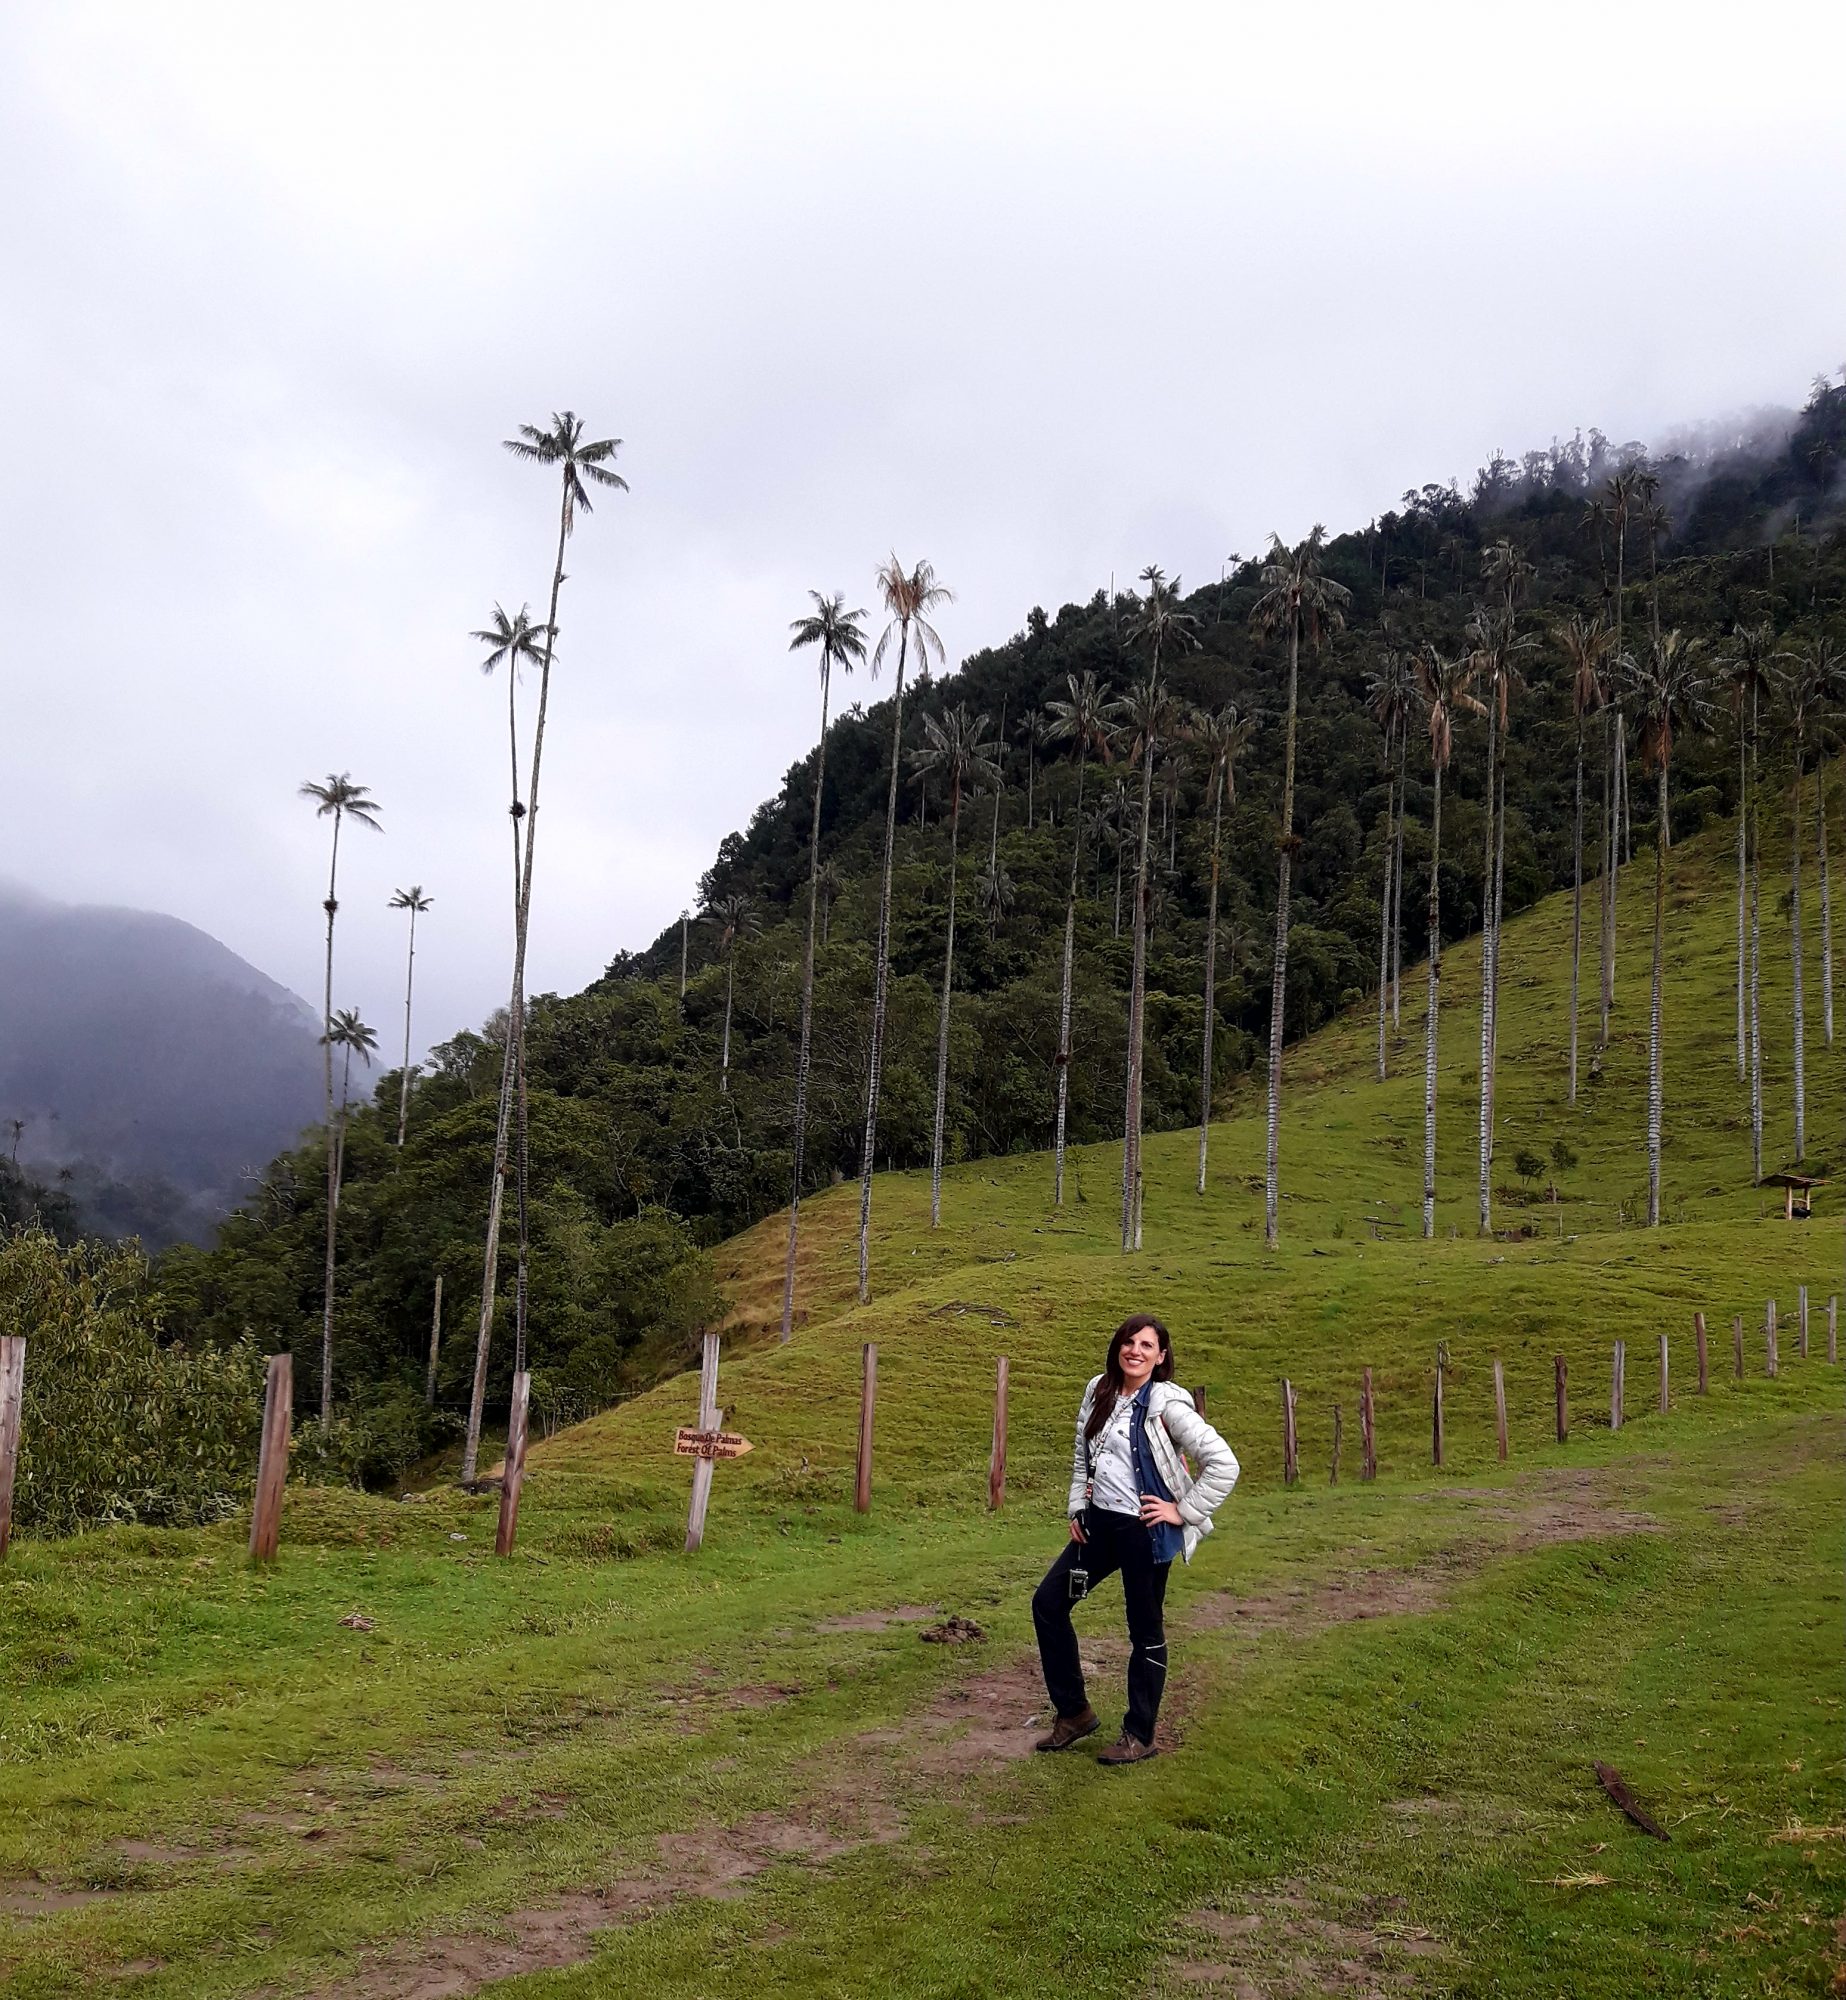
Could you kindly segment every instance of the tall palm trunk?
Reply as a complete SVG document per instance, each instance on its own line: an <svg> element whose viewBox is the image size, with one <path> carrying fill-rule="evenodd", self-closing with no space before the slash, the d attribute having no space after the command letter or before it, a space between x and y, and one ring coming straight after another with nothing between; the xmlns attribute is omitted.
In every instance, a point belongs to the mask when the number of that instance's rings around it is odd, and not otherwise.
<svg viewBox="0 0 1846 2000"><path fill-rule="evenodd" d="M1133 948L1128 1034L1128 1054L1125 1099L1122 1216L1122 1248L1125 1253L1138 1247L1144 1000L1149 892L1149 853L1155 734L1149 727L1143 754L1141 816L1133 904Z"/></svg>
<svg viewBox="0 0 1846 2000"><path fill-rule="evenodd" d="M1224 767L1220 762L1214 777L1214 804L1205 970L1200 1130L1197 1193L1203 1195L1206 1183L1208 1136L1213 1094L1213 1051L1215 1020L1215 967L1221 855L1221 824L1224 787ZM1381 1003L1380 1028L1382 1050L1383 1018Z"/></svg>
<svg viewBox="0 0 1846 2000"><path fill-rule="evenodd" d="M1495 920L1489 1043L1488 1142L1490 1167L1496 1146L1498 1005L1503 967L1504 921L1504 881L1507 814L1506 805L1506 745L1508 732L1503 728L1498 793L1494 895Z"/></svg>
<svg viewBox="0 0 1846 2000"><path fill-rule="evenodd" d="M1739 1079L1743 1079L1747 1071L1746 943L1748 888L1747 832L1748 790L1746 734L1739 715L1739 793L1736 835L1737 889L1736 1054Z"/></svg>
<svg viewBox="0 0 1846 2000"><path fill-rule="evenodd" d="M1753 690L1751 716L1749 806L1750 921L1749 1016L1753 1184L1761 1185L1763 1168L1763 1086L1760 990L1761 954L1760 923L1760 824L1757 759L1757 696Z"/></svg>
<svg viewBox="0 0 1846 2000"><path fill-rule="evenodd" d="M1064 1190L1068 1093L1070 1059L1075 919L1083 830L1082 801L1086 761L1080 748L1076 805L1072 820L1073 838L1071 873L1064 932L1057 1065L1057 1095L1054 1152L1054 1204L1062 1206Z"/></svg>
<svg viewBox="0 0 1846 2000"><path fill-rule="evenodd" d="M902 709L909 625L907 620L900 631L900 648L894 692L891 756L878 934L875 961L875 981L863 1147L858 1245L858 1302L869 1302L869 1228L889 972L888 964L895 838L902 753Z"/></svg>
<svg viewBox="0 0 1846 2000"><path fill-rule="evenodd" d="M320 1419L324 1429L332 1423L333 1342L338 1188L339 1167L335 1123L331 1030L332 1026L331 998L333 971L335 917L337 912L337 861L341 815L336 809L333 816L329 887L325 904L326 926L323 1041L327 1150L327 1167Z"/></svg>
<svg viewBox="0 0 1846 2000"><path fill-rule="evenodd" d="M1296 614L1290 621L1284 780L1279 843L1278 890L1272 978L1266 1105L1265 1239L1267 1247L1275 1247L1279 1240L1279 1131L1283 1035L1290 908L1298 696L1298 670L1300 619Z"/></svg>
<svg viewBox="0 0 1846 2000"><path fill-rule="evenodd" d="M957 778L951 785L951 868L948 893L946 938L939 1022L931 1175L931 1229L940 1227L941 1194L951 998L954 954L961 785ZM996 791L996 823L999 797Z"/></svg>
<svg viewBox="0 0 1846 2000"><path fill-rule="evenodd" d="M1381 933L1377 1019L1377 1073L1379 1082L1386 1081L1387 1069L1386 1055L1388 991L1390 980L1390 946L1393 891L1395 792L1393 779L1390 775L1392 742L1388 731L1386 744L1387 788L1387 811L1385 837L1385 874L1381 905ZM1213 898L1215 911L1217 860L1214 846ZM1200 1192L1203 1192L1203 1132L1201 1146Z"/></svg>
<svg viewBox="0 0 1846 2000"><path fill-rule="evenodd" d="M470 1486L476 1477L497 1286L504 1185L513 1126L517 1131L516 1202L518 1245L515 1303L515 1373L525 1368L529 1233L526 1194L528 1152L525 1059L525 972L544 738L566 542L570 523L569 472L566 468L533 736L516 913L514 963L499 1109L496 1124L476 1352L460 1481Z"/></svg>
<svg viewBox="0 0 1846 2000"><path fill-rule="evenodd" d="M1599 863L1601 899L1599 917L1599 1050L1607 1048L1614 991L1614 808L1613 785L1614 761L1614 720L1612 711L1605 711L1603 732L1602 823Z"/></svg>
<svg viewBox="0 0 1846 2000"><path fill-rule="evenodd" d="M727 973L725 1007L721 1048L721 1095L728 1096L728 1070L731 1038L736 942L734 937L726 957Z"/></svg>
<svg viewBox="0 0 1846 2000"><path fill-rule="evenodd" d="M1122 829L1118 826L1115 830L1115 856L1116 864L1113 921L1113 936L1119 940L1121 928L1121 908L1125 841Z"/></svg>
<svg viewBox="0 0 1846 2000"><path fill-rule="evenodd" d="M1599 1047L1607 1048L1615 987L1617 875L1621 858L1621 838L1626 786L1625 722L1622 695L1626 515L1618 521L1618 549L1612 663L1615 697L1607 728L1609 767L1605 778L1602 931L1602 987Z"/></svg>
<svg viewBox="0 0 1846 2000"><path fill-rule="evenodd" d="M1497 667L1488 689L1487 815L1483 872L1478 1135L1478 1233L1484 1237L1492 1232L1491 1193L1491 1139L1495 925L1495 869L1498 790L1499 678Z"/></svg>
<svg viewBox="0 0 1846 2000"><path fill-rule="evenodd" d="M1794 1158L1799 1162L1805 1158L1805 1026L1804 961L1801 896L1801 828L1804 779L1802 746L1797 738L1795 755L1791 853L1791 935L1793 970L1794 1116Z"/></svg>
<svg viewBox="0 0 1846 2000"><path fill-rule="evenodd" d="M1574 1105L1577 1099L1579 1043L1579 997L1582 933L1583 843L1584 805L1584 736L1583 719L1580 714L1577 719L1573 820L1573 867L1572 956L1570 985L1569 1058L1568 1102Z"/></svg>
<svg viewBox="0 0 1846 2000"><path fill-rule="evenodd" d="M1662 1001L1668 790L1667 762L1664 756L1659 759L1657 784L1656 863L1654 898L1647 1112L1648 1180L1648 1225L1657 1226L1660 1220L1661 1148L1663 1073Z"/></svg>
<svg viewBox="0 0 1846 2000"><path fill-rule="evenodd" d="M412 908L409 914L409 939L407 957L404 1058L401 1074L399 1115L396 1144L401 1151L406 1141L412 1040L412 1013L414 970L416 909Z"/></svg>
<svg viewBox="0 0 1846 2000"><path fill-rule="evenodd" d="M1437 1098L1439 990L1441 945L1440 924L1440 839L1442 788L1442 768L1438 763L1433 771L1432 840L1428 910L1428 997L1426 1021L1424 1132L1425 1144L1423 1204L1423 1237L1432 1240L1435 1233L1436 1102Z"/></svg>
<svg viewBox="0 0 1846 2000"><path fill-rule="evenodd" d="M1825 803L1826 767L1823 756L1817 758L1816 779L1818 854L1820 902L1824 1038L1830 1047L1834 1039L1833 968L1830 899L1830 872Z"/></svg>
<svg viewBox="0 0 1846 2000"><path fill-rule="evenodd" d="M1403 865L1406 807L1406 763L1408 728L1401 728L1399 736L1397 782L1397 806L1393 861L1391 1006L1393 1032L1401 1029L1403 894Z"/></svg>
<svg viewBox="0 0 1846 2000"><path fill-rule="evenodd" d="M804 952L802 1001L796 1074L792 1146L794 1163L780 1330L780 1339L786 1343L791 1337L798 1236L798 1221L804 1167L807 1097L811 1062L812 1017L816 956L816 926L820 902L819 847L830 690L830 663L823 657L821 719L810 848L809 910Z"/></svg>

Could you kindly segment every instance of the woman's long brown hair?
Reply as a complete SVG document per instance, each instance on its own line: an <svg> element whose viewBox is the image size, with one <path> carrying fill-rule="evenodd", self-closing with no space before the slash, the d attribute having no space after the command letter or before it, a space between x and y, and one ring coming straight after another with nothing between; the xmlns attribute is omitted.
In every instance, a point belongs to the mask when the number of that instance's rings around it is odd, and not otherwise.
<svg viewBox="0 0 1846 2000"><path fill-rule="evenodd" d="M1155 1382L1172 1380L1174 1369L1171 1342L1166 1328L1156 1316L1140 1312L1127 1318L1112 1336L1103 1372L1084 1431L1086 1442L1093 1442L1109 1419L1126 1385L1120 1366L1120 1352L1126 1341L1143 1329L1152 1329L1159 1338L1162 1352L1149 1379Z"/></svg>

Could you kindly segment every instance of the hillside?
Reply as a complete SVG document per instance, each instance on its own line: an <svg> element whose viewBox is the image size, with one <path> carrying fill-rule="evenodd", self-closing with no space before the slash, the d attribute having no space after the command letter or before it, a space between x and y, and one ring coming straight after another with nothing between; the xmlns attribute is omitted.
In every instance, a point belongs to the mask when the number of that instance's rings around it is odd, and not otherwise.
<svg viewBox="0 0 1846 2000"><path fill-rule="evenodd" d="M1145 1254L1113 1249L1113 1148L1087 1148L1062 1215L1039 1154L955 1168L934 1234L922 1175L879 1177L877 1295L851 1305L849 1189L818 1199L795 1340L756 1332L781 1249L774 1217L717 1252L738 1311L719 1394L755 1451L719 1468L706 1549L680 1556L688 1471L670 1448L696 1397L687 1375L534 1448L515 1559L485 1559L494 1502L442 1489L412 1501L293 1490L276 1568L246 1569L239 1522L197 1532L107 1531L9 1556L0 1670L21 1694L0 1718L12 1810L0 1818L0 1982L40 2000L92 1991L378 2000L509 1991L705 2000L862 1992L923 1996L1484 1994L1530 2000L1823 1992L1840 1967L1837 1482L1846 1429L1841 1370L1826 1366L1823 1300L1845 1288L1838 1183L1805 1226L1749 1186L1732 1046L1726 844L1718 832L1675 850L1667 1033L1669 1221L1637 1229L1648 888L1638 867L1623 884L1617 1035L1601 1081L1573 1113L1561 1101L1568 903L1553 896L1507 928L1503 1150L1569 1141L1558 1206L1506 1199L1533 1235L1472 1238L1470 1071L1479 950L1456 947L1445 970L1442 1236L1428 1245L1388 1226L1414 1193L1421 1000L1411 987L1389 1082L1374 1082L1363 1007L1292 1051L1284 1155L1290 1223L1278 1252L1260 1243L1260 1122L1239 1104L1213 1130L1209 1192L1192 1193L1196 1134L1152 1139ZM1023 1754L1044 1701L1030 1653L1028 1590L1060 1540L1071 1409L1114 1321L1151 1300L1246 1468L1216 1532L1172 1591L1167 1756L1142 1773ZM873 1511L850 1509L861 1345L880 1346ZM1120 1702L1119 1596L1108 1586L1083 1616L1099 1707ZM1005 1352L1013 1372L1006 1507L985 1511L993 1368ZM1833 1145L1846 1112L1840 1053L1815 1041L1809 1121ZM1786 974L1765 954L1774 1129L1786 1129ZM1672 1836L1649 1842L1597 1790L1592 1761L1613 1762ZM1359 1368L1378 1383L1379 1481L1356 1482ZM1304 1482L1282 1486L1278 1377L1299 1391ZM1447 1468L1427 1462L1436 1343L1447 1342ZM918 1644L919 1622L955 1611L987 1633L963 1648ZM1507 1372L1512 1462L1495 1462L1490 1380L1496 1356ZM1607 1428L1610 1342L1628 1343L1628 1426ZM1552 1355L1570 1365L1571 1442L1552 1439ZM1692 1311L1712 1327L1712 1393L1693 1393ZM1761 1320L1770 1296L1782 1306L1781 1374L1765 1379ZM1671 1337L1671 1410L1654 1408L1659 1335ZM1815 1305L1811 1353L1795 1352L1796 1284ZM1327 1484L1336 1400L1347 1443L1340 1484ZM1731 1378L1731 1315L1744 1323L1747 1379Z"/></svg>
<svg viewBox="0 0 1846 2000"><path fill-rule="evenodd" d="M263 1165L320 1116L318 1022L306 1004L193 925L149 911L60 904L13 885L0 885L0 1118L19 1164L68 1198L81 1225L115 1234L140 1234L155 1245L182 1238L204 1240L222 1215L247 1193L243 1172Z"/></svg>
<svg viewBox="0 0 1846 2000"><path fill-rule="evenodd" d="M1394 649L1461 649L1493 544L1509 537L1534 571L1519 611L1523 689L1514 703L1507 773L1506 902L1518 912L1570 882L1576 732L1562 631L1572 617L1622 619L1631 648L1658 622L1698 639L1718 666L1741 626L1767 623L1779 648L1835 634L1846 569L1837 516L1846 386L1823 385L1775 437L1654 455L1596 438L1485 468L1469 493L1424 485L1392 513L1326 543L1326 572L1351 593L1344 626L1304 656L1286 1038L1298 1044L1375 985L1390 791L1367 685ZM693 1329L699 1253L786 1204L815 761L808 756L715 857L704 894L749 897L754 919L727 962L716 926L692 920L683 1000L677 925L579 995L539 997L531 1015L534 1389L553 1420L629 1395ZM1077 1141L1103 1145L1120 1130L1131 943L1120 878L1133 870L1138 804L1120 758L1088 765L1080 824L1070 746L1026 744L1017 728L1086 671L1118 695L1147 664L1133 636L1137 598L1030 610L1020 632L907 693L906 756L952 703L1006 722L1003 785L965 806L945 1141L950 1160L1017 1160L1050 1144L1056 1094L1059 967L1065 900L1080 829L1069 1118ZM409 1146L394 1148L396 1076L379 1079L377 1108L354 1121L341 1212L340 1382L362 1401L417 1403L436 1277L457 1326L475 1313L500 1048L491 1034L462 1033L441 1045L414 1095ZM1198 645L1169 658L1167 677L1188 706L1236 709L1257 721L1224 822L1213 1085L1219 1112L1235 1107L1266 1050L1286 650L1250 624L1264 585L1254 562L1183 596ZM889 677L837 679L820 811L826 899L816 984L807 1184L817 1194L860 1166L891 710ZM1183 741L1155 775L1145 1123L1178 1130L1197 1117L1212 816L1205 770ZM166 1277L174 1325L216 1342L258 1323L296 1352L299 1393L314 1395L322 1284L320 1220L298 1193L321 1175L318 1141L284 1157L211 1257L177 1259ZM906 762L895 861L890 1010L879 1163L908 1168L928 1159L948 868L944 798ZM1446 939L1466 938L1480 922L1486 735L1479 718L1462 716L1445 787L1441 914ZM1673 756L1669 824L1681 844L1723 821L1738 799L1736 734L1715 695L1710 732L1683 731ZM1773 699L1764 715L1766 944L1773 978L1787 951L1777 876L1785 855L1790 749ZM1432 787L1420 733L1407 764L1405 966L1421 959ZM1657 473L1669 521L1616 542L1585 510L1611 468L1632 462ZM1307 1223L1321 1204L1309 1139L1290 1133L1283 1150L1289 1210ZM1587 740L1588 874L1595 875L1605 723L1593 719ZM451 1342L437 1397L449 1413L466 1403L470 1357ZM1474 1063L1463 1038L1444 1070L1444 1103L1458 1120ZM1652 828L1652 788L1636 782L1632 833L1642 875ZM1515 1096L1504 1121L1499 1174L1512 1185L1523 1134ZM1639 1088L1626 1040L1600 1095ZM492 1355L491 1401L508 1394L509 1343ZM1625 959L1627 990L1646 975L1644 944ZM729 1076L719 1075L729 995L732 1033Z"/></svg>

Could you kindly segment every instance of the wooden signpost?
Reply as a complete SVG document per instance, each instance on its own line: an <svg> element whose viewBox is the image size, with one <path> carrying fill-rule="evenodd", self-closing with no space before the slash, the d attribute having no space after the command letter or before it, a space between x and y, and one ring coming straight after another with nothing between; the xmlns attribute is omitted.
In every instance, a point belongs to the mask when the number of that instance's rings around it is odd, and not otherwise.
<svg viewBox="0 0 1846 2000"><path fill-rule="evenodd" d="M1003 1505L1006 1467L1009 1365L1007 1356L999 1356L997 1365L995 1405L990 1456L988 1500L990 1510L997 1510Z"/></svg>
<svg viewBox="0 0 1846 2000"><path fill-rule="evenodd" d="M877 1364L877 1343L865 1343L862 1356L862 1389L855 1486L855 1510L862 1513L870 1512Z"/></svg>
<svg viewBox="0 0 1846 2000"><path fill-rule="evenodd" d="M1362 1460L1361 1482L1370 1482L1376 1479L1375 1419L1372 1369L1368 1367L1362 1371L1360 1410Z"/></svg>
<svg viewBox="0 0 1846 2000"><path fill-rule="evenodd" d="M1493 1372L1498 1458L1504 1463L1509 1457L1508 1425L1504 1374L1502 1361L1497 1356L1493 1363Z"/></svg>
<svg viewBox="0 0 1846 2000"><path fill-rule="evenodd" d="M514 1546L527 1443L530 1372L520 1369L513 1378L508 1437L505 1452L495 1547L496 1557L510 1557Z"/></svg>
<svg viewBox="0 0 1846 2000"><path fill-rule="evenodd" d="M694 1553L702 1544L715 1464L719 1458L739 1458L753 1448L750 1442L740 1435L719 1429L720 1411L717 1397L720 1336L716 1332L706 1331L702 1340L699 1411L697 1428L676 1430L674 1453L695 1459L685 1552Z"/></svg>
<svg viewBox="0 0 1846 2000"><path fill-rule="evenodd" d="M1709 1393L1708 1346L1706 1321L1703 1311L1694 1313L1694 1324L1697 1376L1697 1394L1703 1396Z"/></svg>
<svg viewBox="0 0 1846 2000"><path fill-rule="evenodd" d="M15 1479L21 1432L26 1341L23 1336L0 1337L0 1558L4 1557L10 1540Z"/></svg>
<svg viewBox="0 0 1846 2000"><path fill-rule="evenodd" d="M1625 1340L1614 1341L1612 1360L1610 1417L1610 1427L1613 1432L1622 1428L1624 1417L1625 1361Z"/></svg>
<svg viewBox="0 0 1846 2000"><path fill-rule="evenodd" d="M1567 1443L1569 1432L1568 1391L1568 1366L1565 1356L1561 1353L1554 1356L1554 1386L1556 1439L1559 1444Z"/></svg>
<svg viewBox="0 0 1846 2000"><path fill-rule="evenodd" d="M1281 1378L1281 1395L1283 1422L1284 1467L1285 1485L1293 1486L1298 1480L1298 1449L1295 1392L1288 1378Z"/></svg>
<svg viewBox="0 0 1846 2000"><path fill-rule="evenodd" d="M281 1506L286 1477L292 1410L292 1355L282 1353L269 1356L258 1472L253 1505L249 1552L252 1560L271 1561L278 1551Z"/></svg>

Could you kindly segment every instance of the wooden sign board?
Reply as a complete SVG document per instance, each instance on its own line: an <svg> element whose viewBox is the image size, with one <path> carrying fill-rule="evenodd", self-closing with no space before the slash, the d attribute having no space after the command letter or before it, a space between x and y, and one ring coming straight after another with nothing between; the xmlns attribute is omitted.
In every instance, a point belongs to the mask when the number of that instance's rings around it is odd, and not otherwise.
<svg viewBox="0 0 1846 2000"><path fill-rule="evenodd" d="M752 1443L741 1435L717 1430L704 1430L682 1427L676 1431L674 1449L676 1455L710 1460L739 1458L753 1449Z"/></svg>

